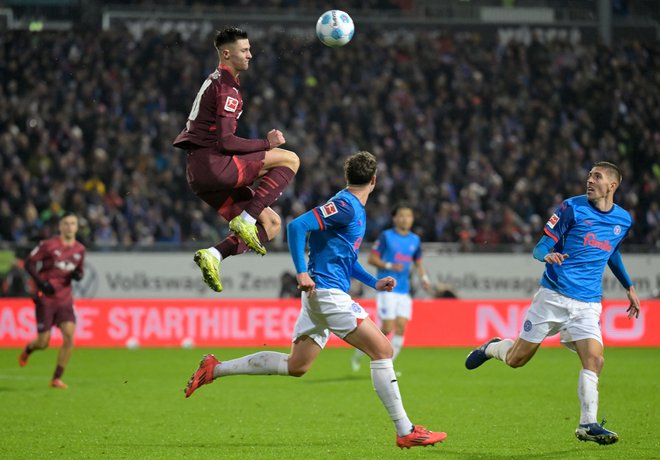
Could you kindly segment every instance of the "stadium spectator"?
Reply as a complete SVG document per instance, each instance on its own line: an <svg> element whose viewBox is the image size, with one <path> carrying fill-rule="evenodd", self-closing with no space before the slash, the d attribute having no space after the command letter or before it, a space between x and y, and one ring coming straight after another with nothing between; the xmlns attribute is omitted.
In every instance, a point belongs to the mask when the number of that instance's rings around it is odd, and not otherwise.
<svg viewBox="0 0 660 460"><path fill-rule="evenodd" d="M380 160L380 184L367 208L369 223L366 239L371 242L386 226L387 202L406 200L420 209L414 231L426 241L461 242L463 250L482 250L500 242L533 243L541 228L537 222L566 197L576 195L576 185L593 162L602 158L619 164L625 176L638 178L622 184L616 201L632 213L635 224L627 242L657 246L660 239L657 204L660 200L660 101L654 76L659 72L659 43L623 42L610 47L555 41L527 45L514 41L489 46L472 33L451 34L422 31L384 34L363 27L358 38L341 50L329 50L315 40L269 30L269 40L261 40L243 80L248 107L237 135L254 138L274 127L286 131L288 144L300 154L302 165L294 183L278 201L283 223L291 219L295 207L309 208L341 185L337 159L359 147L370 148ZM190 88L196 88L215 64L215 56L203 47L204 39L184 40L177 33L161 34L147 31L139 40L121 29L104 32L29 33L22 31L2 32L0 44L0 239L10 242L35 242L53 229L48 219L64 207L80 214L82 239L88 244L123 245L211 241L227 232L210 207L194 217L198 202L185 183L185 157L169 145L190 112ZM161 236L160 216L171 216L182 228L167 230L176 237ZM25 208L28 202L37 210L37 218Z"/></svg>

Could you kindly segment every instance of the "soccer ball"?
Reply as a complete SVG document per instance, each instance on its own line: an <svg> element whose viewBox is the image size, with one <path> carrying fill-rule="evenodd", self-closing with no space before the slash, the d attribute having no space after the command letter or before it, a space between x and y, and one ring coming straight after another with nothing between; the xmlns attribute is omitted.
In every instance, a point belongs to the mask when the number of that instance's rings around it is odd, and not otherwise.
<svg viewBox="0 0 660 460"><path fill-rule="evenodd" d="M353 38L354 32L354 24L352 19L346 12L339 10L329 10L322 14L319 18L316 25L316 30L317 36L321 42L327 46L334 48L344 46Z"/></svg>
<svg viewBox="0 0 660 460"><path fill-rule="evenodd" d="M189 349L194 348L194 340L188 336L181 341L181 347L185 349Z"/></svg>
<svg viewBox="0 0 660 460"><path fill-rule="evenodd" d="M125 344L127 349L132 350L137 350L140 346L139 340L135 337L131 337L127 339Z"/></svg>

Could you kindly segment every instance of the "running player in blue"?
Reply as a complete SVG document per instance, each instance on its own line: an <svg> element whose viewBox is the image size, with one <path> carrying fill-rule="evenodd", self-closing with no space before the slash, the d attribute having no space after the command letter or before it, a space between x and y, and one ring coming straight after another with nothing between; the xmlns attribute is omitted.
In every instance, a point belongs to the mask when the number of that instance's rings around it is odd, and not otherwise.
<svg viewBox="0 0 660 460"><path fill-rule="evenodd" d="M630 302L628 318L639 317L640 302L622 261L618 248L632 225L630 214L613 202L613 195L623 179L617 166L608 162L597 162L587 176L586 194L566 199L545 224L543 236L533 251L534 258L546 264L540 287L526 315L521 332L516 340L493 338L469 354L465 363L467 369L475 369L493 357L513 368L521 367L531 359L545 338L559 333L561 343L577 353L582 365L578 381L578 393L581 411L580 421L575 433L578 440L595 442L599 444L612 444L618 441L618 434L608 430L597 422L599 376L604 363L602 338L599 321L601 312L602 280L604 269L607 264L625 289Z"/></svg>
<svg viewBox="0 0 660 460"><path fill-rule="evenodd" d="M432 432L421 426L412 424L403 406L392 362L392 347L387 339L370 319L365 310L348 295L350 280L354 278L379 291L391 291L396 285L395 279L389 276L377 280L358 263L357 254L366 229L365 204L376 183L377 160L370 152L359 152L347 159L343 166L348 187L338 193L325 204L315 208L292 221L287 227L289 248L296 268L298 288L302 291L302 308L294 329L292 350L289 354L267 351L220 363L213 355L205 355L198 368L189 381L185 390L186 398L202 385L212 383L213 379L230 375L284 375L300 377L305 374L326 344L331 332L370 356L372 381L376 392L394 423L397 431L396 444L400 448L431 445L444 440L447 435L442 432ZM305 238L309 232L309 263L304 262Z"/></svg>
<svg viewBox="0 0 660 460"><path fill-rule="evenodd" d="M403 345L405 328L412 315L412 298L410 294L410 274L413 263L425 290L430 290L431 284L425 270L422 261L421 241L418 235L411 231L414 221L413 208L404 204L399 204L392 210L392 215L394 227L383 231L373 247L368 260L370 264L378 268L377 278L392 276L396 281L396 286L391 292L383 291L377 293L376 298L378 314L381 324L381 330L386 337L394 330L391 342L393 349L393 361L397 357ZM353 371L358 371L364 353L356 349L351 362Z"/></svg>

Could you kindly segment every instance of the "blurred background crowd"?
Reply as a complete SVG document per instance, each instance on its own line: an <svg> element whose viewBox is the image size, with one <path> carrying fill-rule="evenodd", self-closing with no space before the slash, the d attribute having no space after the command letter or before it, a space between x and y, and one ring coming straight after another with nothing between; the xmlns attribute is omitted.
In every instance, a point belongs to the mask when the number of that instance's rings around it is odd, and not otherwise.
<svg viewBox="0 0 660 460"><path fill-rule="evenodd" d="M535 243L553 209L569 196L584 194L587 172L594 161L609 160L621 166L624 180L615 200L632 213L635 224L627 242L656 246L660 240L660 48L659 43L619 42L612 46L576 44L563 40L485 44L477 33L357 30L356 39L343 49L327 49L313 38L271 31L251 35L253 58L249 70L240 75L245 104L237 135L262 139L271 128L281 129L287 140L285 147L301 156L301 170L275 206L285 222L321 203L343 186L342 159L360 148L373 152L380 161L377 189L368 206L368 242L390 223L390 208L398 201L408 202L416 209L416 230L425 242L458 242L463 250L487 250L503 243ZM2 32L0 41L0 242L30 245L56 232L52 219L64 210L78 212L82 224L80 240L94 247L135 247L211 243L226 235L226 223L188 190L185 174L185 153L170 146L175 136L182 130L199 86L218 63L211 37L184 39L177 33L147 33L138 40L122 30L30 33L26 31Z"/></svg>

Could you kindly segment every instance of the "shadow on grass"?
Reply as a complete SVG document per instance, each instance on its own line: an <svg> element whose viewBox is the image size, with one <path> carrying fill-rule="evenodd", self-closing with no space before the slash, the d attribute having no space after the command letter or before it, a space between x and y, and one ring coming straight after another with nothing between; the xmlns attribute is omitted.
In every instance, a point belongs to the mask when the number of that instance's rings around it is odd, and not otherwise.
<svg viewBox="0 0 660 460"><path fill-rule="evenodd" d="M356 381L371 380L371 377L368 375L363 375L349 374L344 376L322 379L324 378L316 379L302 380L301 383L310 384L335 383L338 382L349 382Z"/></svg>
<svg viewBox="0 0 660 460"><path fill-rule="evenodd" d="M551 459L566 458L571 454L575 454L575 450L571 449L559 450L543 452L539 451L516 454L511 453L507 454L495 453L491 451L476 451L468 452L464 450L455 450L446 448L442 448L436 452L446 458L457 458L469 460L484 459L528 459L532 458L537 459Z"/></svg>

